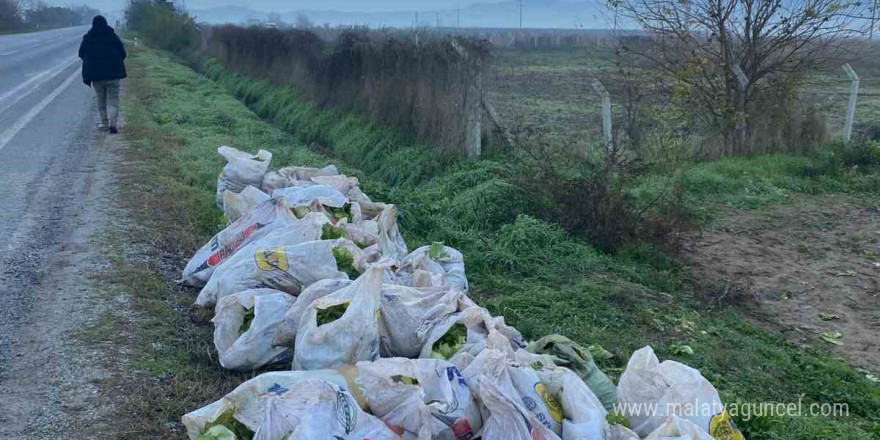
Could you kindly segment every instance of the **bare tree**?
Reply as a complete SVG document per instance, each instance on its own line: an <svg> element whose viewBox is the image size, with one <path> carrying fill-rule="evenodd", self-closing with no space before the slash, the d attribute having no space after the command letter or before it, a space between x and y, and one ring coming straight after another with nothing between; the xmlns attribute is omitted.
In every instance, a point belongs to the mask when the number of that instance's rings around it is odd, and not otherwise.
<svg viewBox="0 0 880 440"><path fill-rule="evenodd" d="M314 25L308 16L304 13L300 12L301 13L297 13L295 20L295 27L299 29L311 29Z"/></svg>
<svg viewBox="0 0 880 440"><path fill-rule="evenodd" d="M0 31L12 31L21 28L23 24L22 9L20 0L0 0Z"/></svg>
<svg viewBox="0 0 880 440"><path fill-rule="evenodd" d="M752 113L762 111L750 105L778 81L797 76L824 65L841 55L841 42L859 33L852 26L859 4L840 0L620 0L614 2L622 14L640 25L651 37L651 44L635 50L669 75L676 90L675 97L694 107L694 115L725 137L725 154L742 153Z"/></svg>

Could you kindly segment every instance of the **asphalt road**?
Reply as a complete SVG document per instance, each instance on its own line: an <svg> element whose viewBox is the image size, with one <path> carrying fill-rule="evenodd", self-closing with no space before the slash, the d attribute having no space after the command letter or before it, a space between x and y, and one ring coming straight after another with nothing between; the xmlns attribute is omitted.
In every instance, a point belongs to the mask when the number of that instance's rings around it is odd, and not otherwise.
<svg viewBox="0 0 880 440"><path fill-rule="evenodd" d="M74 370L69 342L74 331L69 325L82 326L88 294L87 283L75 276L83 273L81 261L92 247L87 238L97 223L106 224L95 216L102 180L104 158L108 156L104 135L96 132L98 118L92 90L82 83L80 73L81 63L77 56L78 45L88 26L0 37L0 438L57 438L40 432L47 427L68 425L62 420L69 409L58 409L70 399L62 398L66 391L85 389L79 381L86 374Z"/></svg>

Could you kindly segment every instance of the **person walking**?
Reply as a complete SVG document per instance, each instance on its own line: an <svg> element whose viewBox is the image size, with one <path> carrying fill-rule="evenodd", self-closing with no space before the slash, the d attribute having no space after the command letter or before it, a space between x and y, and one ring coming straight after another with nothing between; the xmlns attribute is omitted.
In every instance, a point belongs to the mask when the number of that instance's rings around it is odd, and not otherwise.
<svg viewBox="0 0 880 440"><path fill-rule="evenodd" d="M101 118L99 129L108 131L112 134L118 133L117 123L120 85L122 79L127 77L124 61L127 55L122 41L108 23L105 17L98 15L92 20L92 27L84 36L79 49L79 56L83 61L82 73L83 81L86 85L94 88Z"/></svg>

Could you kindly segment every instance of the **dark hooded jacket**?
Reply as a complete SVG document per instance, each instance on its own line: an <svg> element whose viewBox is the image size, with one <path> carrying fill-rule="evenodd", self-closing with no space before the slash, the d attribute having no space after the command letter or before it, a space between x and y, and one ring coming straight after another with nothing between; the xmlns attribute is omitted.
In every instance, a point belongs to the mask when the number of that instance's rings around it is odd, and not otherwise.
<svg viewBox="0 0 880 440"><path fill-rule="evenodd" d="M93 21L91 29L84 36L79 51L79 56L83 61L82 75L84 83L88 85L95 81L122 79L127 77L125 66L123 61L127 55L122 41L108 24L105 18L101 16L96 16Z"/></svg>

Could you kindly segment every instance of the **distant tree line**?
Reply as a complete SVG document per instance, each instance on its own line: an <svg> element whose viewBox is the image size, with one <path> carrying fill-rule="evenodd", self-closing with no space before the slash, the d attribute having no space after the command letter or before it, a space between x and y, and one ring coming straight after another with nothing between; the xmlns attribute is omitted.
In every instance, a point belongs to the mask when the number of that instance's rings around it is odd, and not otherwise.
<svg viewBox="0 0 880 440"><path fill-rule="evenodd" d="M11 32L31 30L40 30L80 25L89 23L93 17L100 12L85 5L64 7L50 6L42 2L35 3L24 0L0 0L0 32Z"/></svg>

